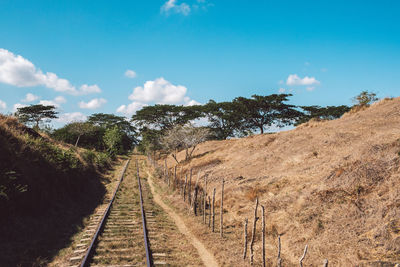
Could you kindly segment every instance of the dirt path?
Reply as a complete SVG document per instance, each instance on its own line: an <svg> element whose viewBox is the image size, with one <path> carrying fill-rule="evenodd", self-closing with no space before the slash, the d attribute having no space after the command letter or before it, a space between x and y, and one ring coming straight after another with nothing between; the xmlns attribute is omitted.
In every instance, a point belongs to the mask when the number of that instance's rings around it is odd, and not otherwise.
<svg viewBox="0 0 400 267"><path fill-rule="evenodd" d="M163 208L166 213L170 216L177 226L180 232L185 235L192 244L197 250L205 266L219 266L216 260L213 255L206 248L201 241L194 236L186 226L184 222L181 217L162 201L159 194L156 193L155 190L152 178L153 178L151 174L147 171L148 177L148 182L155 202Z"/></svg>

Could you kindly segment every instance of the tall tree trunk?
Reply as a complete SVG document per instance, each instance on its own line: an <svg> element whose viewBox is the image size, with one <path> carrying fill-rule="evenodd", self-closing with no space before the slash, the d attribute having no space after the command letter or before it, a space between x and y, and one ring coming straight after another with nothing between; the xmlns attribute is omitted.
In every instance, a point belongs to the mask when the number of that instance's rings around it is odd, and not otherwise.
<svg viewBox="0 0 400 267"><path fill-rule="evenodd" d="M260 128L260 134L263 134L264 133L264 129L262 125L258 127Z"/></svg>
<svg viewBox="0 0 400 267"><path fill-rule="evenodd" d="M78 135L78 137L75 144L75 146L76 148L80 139L81 135Z"/></svg>

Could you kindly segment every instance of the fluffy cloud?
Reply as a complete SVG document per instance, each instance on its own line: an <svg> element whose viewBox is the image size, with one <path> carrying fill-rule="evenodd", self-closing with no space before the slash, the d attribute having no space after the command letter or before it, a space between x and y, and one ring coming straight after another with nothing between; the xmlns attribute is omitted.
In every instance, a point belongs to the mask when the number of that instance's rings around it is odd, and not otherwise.
<svg viewBox="0 0 400 267"><path fill-rule="evenodd" d="M42 100L38 103L43 105L46 106L54 106L58 108L62 104L67 102L65 98L63 96L59 96L57 97L52 100Z"/></svg>
<svg viewBox="0 0 400 267"><path fill-rule="evenodd" d="M178 13L182 14L186 16L190 14L191 9L189 5L185 3L177 4L176 2L178 1L174 0L167 0L169 1L165 2L161 8L161 13L168 15L170 14L170 12Z"/></svg>
<svg viewBox="0 0 400 267"><path fill-rule="evenodd" d="M16 55L5 49L0 48L0 82L19 87L23 87L44 86L55 90L55 91L67 93L75 95L84 94L83 90L77 90L68 80L58 77L55 73L49 72L44 73L39 69L37 69L33 63L19 55Z"/></svg>
<svg viewBox="0 0 400 267"><path fill-rule="evenodd" d="M4 101L0 100L0 110L5 110L7 107L7 105Z"/></svg>
<svg viewBox="0 0 400 267"><path fill-rule="evenodd" d="M135 78L137 75L135 71L128 69L124 74L126 77L131 78Z"/></svg>
<svg viewBox="0 0 400 267"><path fill-rule="evenodd" d="M28 93L23 100L20 101L25 102L32 102L37 100L38 98L39 100L39 96L37 96L31 93Z"/></svg>
<svg viewBox="0 0 400 267"><path fill-rule="evenodd" d="M94 84L96 85L90 85L84 84L80 87L80 91L76 93L79 94L84 95L94 93L100 93L101 91L101 90L98 85Z"/></svg>
<svg viewBox="0 0 400 267"><path fill-rule="evenodd" d="M141 102L155 102L161 104L176 104L181 103L185 101L185 99L187 103L189 99L185 97L187 90L187 88L181 85L174 85L170 82L161 77L156 79L153 81L146 81L143 87L139 86L139 87L134 88L133 93L129 96L129 100Z"/></svg>
<svg viewBox="0 0 400 267"><path fill-rule="evenodd" d="M314 77L310 77L306 76L304 78L300 78L297 74L292 74L288 76L286 83L288 85L317 85L321 83Z"/></svg>
<svg viewBox="0 0 400 267"><path fill-rule="evenodd" d="M95 109L99 108L107 102L105 99L101 98L95 98L86 103L82 101L79 103L79 107L83 109Z"/></svg>
<svg viewBox="0 0 400 267"><path fill-rule="evenodd" d="M284 88L279 88L278 92L281 93L285 93L286 89Z"/></svg>
<svg viewBox="0 0 400 267"><path fill-rule="evenodd" d="M60 115L58 119L55 120L59 122L62 123L67 123L81 121L85 121L87 118L87 116L79 112L75 112L71 113L65 113Z"/></svg>
<svg viewBox="0 0 400 267"><path fill-rule="evenodd" d="M139 110L145 106L147 106L147 104L145 104L138 102L132 102L131 104L127 105L121 105L117 110L118 113L120 113L124 114L129 117L133 115L135 112Z"/></svg>
<svg viewBox="0 0 400 267"><path fill-rule="evenodd" d="M143 107L153 103L160 104L192 105L197 105L201 103L191 99L186 95L187 91L187 87L180 85L175 85L161 77L151 81L146 81L143 86L141 86L134 88L132 94L128 98L133 102L128 105L123 105L118 108L117 112L125 114L129 116L135 113L135 112Z"/></svg>

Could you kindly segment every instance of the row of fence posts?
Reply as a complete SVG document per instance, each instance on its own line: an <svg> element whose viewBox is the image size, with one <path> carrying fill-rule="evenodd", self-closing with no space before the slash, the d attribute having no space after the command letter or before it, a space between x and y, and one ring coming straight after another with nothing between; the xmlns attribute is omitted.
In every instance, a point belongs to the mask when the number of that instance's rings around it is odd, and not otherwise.
<svg viewBox="0 0 400 267"><path fill-rule="evenodd" d="M168 169L166 158L159 178L163 178L164 182L176 192L177 190L182 197L184 202L188 202L189 209L187 213L191 214L193 210L194 216L202 215L202 222L208 226L212 232L215 232L215 202L216 188L214 187L212 191L212 199L207 193L207 176L204 176L203 188L201 188L199 183L200 177L199 171L193 189L192 184L193 171L191 168L189 174L185 173L185 180L182 176L182 172L180 179L177 175L177 165L172 170ZM261 224L262 242L262 266L266 267L265 238L266 234L265 225L265 210L264 206L260 205L257 197L256 199L254 213L251 239L250 240L250 246L248 246L248 221L247 217L244 221L243 258L246 261L248 247L250 250L249 262L252 267L254 264L254 246L256 238L257 221L260 219L257 215L258 207L261 206L261 216L262 220ZM223 178L221 185L220 223L220 237L223 238L223 216L224 210L223 206L224 196L224 186L225 182ZM281 248L281 237L279 234L278 239L277 264L278 267L282 267ZM299 266L303 267L303 260L305 259L308 249L308 245L306 245L302 255L299 260ZM154 159L149 156L148 158L155 170L160 170L160 167ZM328 261L326 258L323 263L323 267L328 267ZM207 213L207 207L211 211Z"/></svg>

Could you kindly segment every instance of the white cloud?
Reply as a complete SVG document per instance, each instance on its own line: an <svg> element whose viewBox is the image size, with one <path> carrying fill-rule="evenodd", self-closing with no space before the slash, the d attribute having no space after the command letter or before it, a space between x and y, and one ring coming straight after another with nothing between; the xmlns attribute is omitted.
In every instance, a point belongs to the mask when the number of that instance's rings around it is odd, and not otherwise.
<svg viewBox="0 0 400 267"><path fill-rule="evenodd" d="M4 101L0 100L0 110L5 110L7 107L7 105Z"/></svg>
<svg viewBox="0 0 400 267"><path fill-rule="evenodd" d="M65 98L63 96L59 96L57 97L52 100L43 100L39 101L39 104L46 106L54 106L58 108L60 107L60 105L67 102Z"/></svg>
<svg viewBox="0 0 400 267"><path fill-rule="evenodd" d="M202 104L194 100L191 100L187 98L187 100L185 102L185 106L189 106L200 105Z"/></svg>
<svg viewBox="0 0 400 267"><path fill-rule="evenodd" d="M145 104L138 102L132 102L131 104L127 105L121 105L116 111L125 115L128 117L132 116L135 112L139 110L145 106L147 106L147 104Z"/></svg>
<svg viewBox="0 0 400 267"><path fill-rule="evenodd" d="M59 92L69 93L75 95L83 94L83 90L79 91L68 80L58 77L55 73L49 72L43 73L42 70L36 68L34 64L28 60L19 55L16 55L5 49L0 48L0 82L3 83L19 87L45 86Z"/></svg>
<svg viewBox="0 0 400 267"><path fill-rule="evenodd" d="M185 3L177 4L177 0L167 0L169 1L165 2L161 8L161 13L168 15L171 13L169 12L173 12L177 13L182 14L185 16L189 15L191 9L189 5Z"/></svg>
<svg viewBox="0 0 400 267"><path fill-rule="evenodd" d="M32 102L37 100L38 98L39 100L39 96L37 96L31 93L28 93L23 100L20 101L25 102Z"/></svg>
<svg viewBox="0 0 400 267"><path fill-rule="evenodd" d="M286 83L288 85L316 85L321 83L313 77L311 77L305 76L304 78L300 78L297 74L292 74L288 76Z"/></svg>
<svg viewBox="0 0 400 267"><path fill-rule="evenodd" d="M71 113L68 113L60 114L59 118L55 120L61 123L67 123L81 121L85 121L87 118L87 116L79 112L75 112Z"/></svg>
<svg viewBox="0 0 400 267"><path fill-rule="evenodd" d="M105 99L101 98L95 98L86 103L82 101L79 103L79 107L83 109L95 109L99 108L107 102Z"/></svg>
<svg viewBox="0 0 400 267"><path fill-rule="evenodd" d="M27 105L19 103L17 103L13 105L13 112L16 112L18 108L24 107L28 106Z"/></svg>
<svg viewBox="0 0 400 267"><path fill-rule="evenodd" d="M101 90L98 85L91 85L83 84L80 88L79 92L75 93L77 94L84 95L94 93L100 93L101 91Z"/></svg>
<svg viewBox="0 0 400 267"><path fill-rule="evenodd" d="M187 87L180 85L174 85L170 82L166 80L161 76L153 81L146 81L144 85L134 88L133 93L129 96L129 100L141 102L154 102L160 104L183 104L188 103L190 99L186 98Z"/></svg>
<svg viewBox="0 0 400 267"><path fill-rule="evenodd" d="M315 88L315 86L310 86L305 88L307 89L305 90L309 91L313 91Z"/></svg>
<svg viewBox="0 0 400 267"><path fill-rule="evenodd" d="M187 105L185 106L193 105L197 105L201 103L191 99L186 95L187 91L187 87L180 85L175 85L161 77L151 81L146 81L143 86L139 86L133 89L132 94L127 98L133 102L128 105L121 105L117 110L117 112L125 114L129 116L135 113L136 111L149 104L164 104Z"/></svg>
<svg viewBox="0 0 400 267"><path fill-rule="evenodd" d="M129 69L127 70L126 71L124 75L129 78L135 78L137 75L135 71Z"/></svg>
<svg viewBox="0 0 400 267"><path fill-rule="evenodd" d="M284 88L279 88L278 92L281 93L285 93L286 89Z"/></svg>

